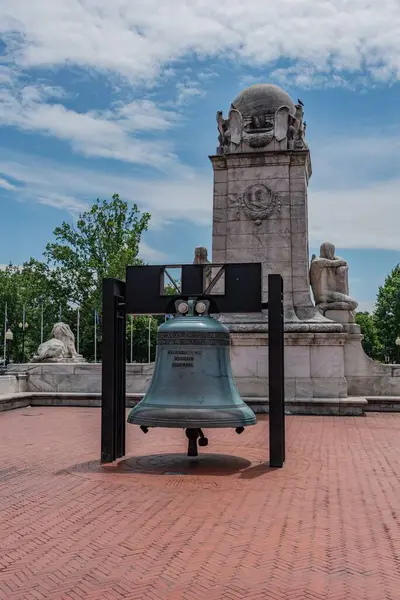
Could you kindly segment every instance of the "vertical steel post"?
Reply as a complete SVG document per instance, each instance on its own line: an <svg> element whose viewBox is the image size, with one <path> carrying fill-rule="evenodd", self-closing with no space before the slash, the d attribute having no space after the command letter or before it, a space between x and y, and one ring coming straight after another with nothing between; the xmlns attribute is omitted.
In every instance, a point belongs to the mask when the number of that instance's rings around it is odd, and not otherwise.
<svg viewBox="0 0 400 600"><path fill-rule="evenodd" d="M126 399L126 318L125 295L125 288L122 293L115 296L116 328L116 382L115 395L116 417L116 445L115 450L117 459L125 455L125 423L126 419L125 415Z"/></svg>
<svg viewBox="0 0 400 600"><path fill-rule="evenodd" d="M284 387L284 327L283 304L283 281L281 276L273 274L268 276L268 336L269 408L270 465L271 467L278 468L282 467L285 461L285 411L284 402L285 398Z"/></svg>
<svg viewBox="0 0 400 600"><path fill-rule="evenodd" d="M126 391L125 336L126 326L125 303L125 283L115 279L108 278L103 280L103 298L102 357L102 402L101 425L101 463L111 463L125 454L125 401Z"/></svg>
<svg viewBox="0 0 400 600"><path fill-rule="evenodd" d="M130 362L132 365L133 361L133 315L130 315L130 328L131 326L130 333Z"/></svg>
<svg viewBox="0 0 400 600"><path fill-rule="evenodd" d="M151 331L152 317L150 314L149 318L148 327L148 362L150 365L151 359Z"/></svg>

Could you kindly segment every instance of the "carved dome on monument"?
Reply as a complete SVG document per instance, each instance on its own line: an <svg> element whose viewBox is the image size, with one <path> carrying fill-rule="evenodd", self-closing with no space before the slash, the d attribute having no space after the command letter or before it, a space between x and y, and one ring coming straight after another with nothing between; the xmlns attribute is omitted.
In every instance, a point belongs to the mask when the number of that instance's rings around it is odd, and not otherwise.
<svg viewBox="0 0 400 600"><path fill-rule="evenodd" d="M279 107L288 106L291 114L295 114L296 110L293 102L289 95L281 88L272 84L261 83L253 85L241 91L232 103L235 108L245 117L261 116L267 114L272 114L276 112Z"/></svg>

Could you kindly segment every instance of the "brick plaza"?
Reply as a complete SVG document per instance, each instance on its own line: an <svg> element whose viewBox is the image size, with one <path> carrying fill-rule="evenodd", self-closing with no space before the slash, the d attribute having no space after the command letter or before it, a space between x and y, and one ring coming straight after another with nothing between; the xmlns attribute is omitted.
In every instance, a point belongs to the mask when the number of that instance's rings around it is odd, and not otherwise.
<svg viewBox="0 0 400 600"><path fill-rule="evenodd" d="M0 599L115 600L246 600L396 600L400 599L400 414L371 413L364 417L333 417L287 416L287 463L281 471L268 468L268 424L266 416L240 436L230 430L208 430L209 447L200 449L200 460L187 459L185 434L178 430L151 430L146 436L136 427L127 425L127 458L115 466L101 467L98 460L100 451L100 410L93 408L44 407L22 409L0 413Z"/></svg>

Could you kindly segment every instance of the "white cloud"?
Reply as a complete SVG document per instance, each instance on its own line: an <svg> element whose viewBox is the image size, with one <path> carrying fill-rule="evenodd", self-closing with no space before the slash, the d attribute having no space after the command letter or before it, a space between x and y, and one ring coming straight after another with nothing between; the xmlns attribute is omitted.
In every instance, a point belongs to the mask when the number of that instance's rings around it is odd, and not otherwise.
<svg viewBox="0 0 400 600"><path fill-rule="evenodd" d="M361 132L359 136L347 137L332 136L328 139L315 140L311 148L314 173L310 181L309 198L309 225L310 243L318 247L322 241L329 240L341 247L352 248L377 248L393 250L400 250L400 238L397 225L400 220L400 179L397 174L399 162L400 136L396 126L391 125L391 132L381 126L378 135ZM388 173L393 173L390 179ZM384 172L386 177L381 177Z"/></svg>
<svg viewBox="0 0 400 600"><path fill-rule="evenodd" d="M0 187L7 190L11 191L12 190L16 190L16 187L9 182L5 179L4 178L0 178Z"/></svg>
<svg viewBox="0 0 400 600"><path fill-rule="evenodd" d="M395 179L391 181L379 182L365 186L353 187L342 189L321 189L310 194L309 199L310 243L314 246L319 246L322 241L330 241L336 245L345 248L368 248L396 250L400 250L400 238L398 226L400 219L400 204L399 199L400 179Z"/></svg>
<svg viewBox="0 0 400 600"><path fill-rule="evenodd" d="M71 65L104 70L122 75L132 81L152 81L165 69L170 69L172 64L193 53L200 57L227 57L250 66L261 66L281 58L315 67L317 73L341 73L347 71L366 71L378 80L398 78L400 67L400 25L398 0L382 0L378 3L367 0L295 0L283 0L273 3L262 0L203 0L199 3L188 0L97 0L93 2L85 0L40 0L2 0L0 8L0 27L5 34L10 54L20 67L47 67Z"/></svg>
<svg viewBox="0 0 400 600"><path fill-rule="evenodd" d="M371 313L374 311L375 301L376 300L365 300L363 301L359 301L359 304L357 308L357 312L367 312Z"/></svg>
<svg viewBox="0 0 400 600"><path fill-rule="evenodd" d="M388 175L390 173L397 174L399 167L400 139L400 124L392 121L386 123L382 120L376 133L371 132L371 125L363 126L360 122L357 133L353 130L350 134L336 135L326 130L325 137L314 137L314 130L312 133L313 137L310 141L313 169L313 175L311 181L311 188L315 185L336 188L348 188L363 182L370 182L374 180L382 180L382 174Z"/></svg>
<svg viewBox="0 0 400 600"><path fill-rule="evenodd" d="M155 131L160 132L167 129L177 122L178 116L175 112L157 107L154 103L148 100L133 101L125 105L119 104L106 111L91 111L79 113L53 101L63 96L65 91L57 87L42 85L21 85L14 79L12 86L8 82L0 90L0 125L17 127L22 130L50 135L70 143L74 150L87 156L103 157L147 165L165 170L175 168L178 162L170 142L161 140L151 141L139 138L141 132Z"/></svg>
<svg viewBox="0 0 400 600"><path fill-rule="evenodd" d="M0 65L0 84L6 84L10 85L12 83L14 74L13 69L4 65Z"/></svg>
<svg viewBox="0 0 400 600"><path fill-rule="evenodd" d="M152 216L150 226L152 231L171 223L181 220L205 227L211 223L212 193L212 180L211 173L204 177L183 171L184 175L179 179L139 180L130 175L114 174L81 168L71 167L47 160L37 160L25 155L13 155L0 149L0 173L13 178L20 185L12 190L20 201L34 201L58 209L69 212L74 218L86 209L97 197L110 199L114 193L119 193L123 199L137 204L142 212L149 211ZM143 239L140 245L139 256L148 263L168 263L168 254L151 246Z"/></svg>
<svg viewBox="0 0 400 600"><path fill-rule="evenodd" d="M35 197L38 203L69 212L74 215L79 215L79 213L83 212L89 207L88 203L80 201L79 199L73 197L55 193L51 191L44 195L40 195L40 191L38 191L38 195Z"/></svg>
<svg viewBox="0 0 400 600"><path fill-rule="evenodd" d="M315 86L328 87L350 87L355 85L358 80L353 76L351 84L344 77L334 72L328 66L325 72L321 72L317 65L304 63L300 61L297 64L286 68L278 68L272 71L270 75L271 79L275 81L284 87L289 86L296 86L303 89L311 88Z"/></svg>
<svg viewBox="0 0 400 600"><path fill-rule="evenodd" d="M212 198L212 172L205 174L183 170L179 176L172 173L172 176L146 180L137 178L133 175L113 174L102 171L74 167L43 159L39 160L23 155L13 155L0 148L0 174L19 182L17 193L21 200L40 202L75 213L98 197L109 198L115 193L119 193L122 198L137 204L142 211L148 211L152 214L151 228L159 227L167 223L182 220L205 226L211 224Z"/></svg>
<svg viewBox="0 0 400 600"><path fill-rule="evenodd" d="M194 97L200 97L204 96L205 92L198 85L195 81L188 80L190 81L180 82L177 85L177 97L176 101L178 105L184 105L191 101Z"/></svg>
<svg viewBox="0 0 400 600"><path fill-rule="evenodd" d="M197 173L186 170L181 176L175 175L144 180L128 174L113 174L108 172L68 166L51 161L37 160L25 155L11 155L8 151L0 149L0 174L19 183L13 193L21 200L42 202L69 211L73 214L82 210L97 197L108 198L114 193L119 193L124 199L136 203L142 211L148 211L152 214L151 229L182 220L204 227L211 227L212 211L212 170ZM375 248L400 250L400 238L398 230L400 219L400 204L399 199L400 179L357 184L349 180L346 174L349 157L347 152L340 153L344 140L340 140L336 148L333 143L326 155L325 161L320 163L321 170L335 157L337 170L330 176L323 177L320 186L309 190L309 222L310 244L317 248L323 240L328 240L343 248ZM354 139L349 146L349 153L358 148L358 159L365 171L372 170L375 164L375 157L369 145ZM395 139L385 138L386 153L392 152L395 145ZM383 149L380 159L385 160ZM317 146L314 152L321 155Z"/></svg>
<svg viewBox="0 0 400 600"><path fill-rule="evenodd" d="M167 261L167 255L164 253L149 246L146 242L142 240L140 244L139 257L146 262Z"/></svg>

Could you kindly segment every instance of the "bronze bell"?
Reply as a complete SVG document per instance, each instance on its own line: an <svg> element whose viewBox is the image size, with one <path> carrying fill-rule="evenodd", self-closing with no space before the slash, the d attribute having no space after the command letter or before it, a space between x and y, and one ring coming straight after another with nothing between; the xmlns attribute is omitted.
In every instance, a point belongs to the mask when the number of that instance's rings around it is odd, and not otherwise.
<svg viewBox="0 0 400 600"><path fill-rule="evenodd" d="M155 368L150 386L144 397L129 413L128 423L139 425L145 433L152 427L184 428L189 441L188 456L197 456L197 439L200 446L205 446L209 443L201 428L235 428L237 433L243 433L244 427L256 424L256 415L241 399L232 376L229 352L230 338L229 329L208 314L209 302L205 300L178 300L176 304L177 316L162 324L158 329Z"/></svg>

